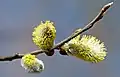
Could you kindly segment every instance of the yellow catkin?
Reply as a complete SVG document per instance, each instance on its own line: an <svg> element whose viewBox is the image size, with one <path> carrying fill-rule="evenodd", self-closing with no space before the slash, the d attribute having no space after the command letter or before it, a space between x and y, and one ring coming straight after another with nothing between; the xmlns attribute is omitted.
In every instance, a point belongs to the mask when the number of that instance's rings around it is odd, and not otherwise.
<svg viewBox="0 0 120 77"><path fill-rule="evenodd" d="M83 60L96 63L101 61L105 59L105 57L107 54L106 49L103 42L99 42L101 41L99 40L95 37L90 35L83 35L81 39L80 36L78 36L70 41L64 45L63 44L62 49L64 49L67 53L69 55L74 56Z"/></svg>
<svg viewBox="0 0 120 77"><path fill-rule="evenodd" d="M21 60L21 65L24 69L25 67L25 71L26 70L30 73L35 73L39 72L39 73L43 71L44 69L44 63L40 60L35 57L35 55L27 54L23 56Z"/></svg>
<svg viewBox="0 0 120 77"><path fill-rule="evenodd" d="M32 33L32 39L35 45L37 45L40 49L47 50L51 49L53 47L55 38L56 36L56 30L53 22L49 21L44 21L46 22L42 22L37 26L35 27Z"/></svg>

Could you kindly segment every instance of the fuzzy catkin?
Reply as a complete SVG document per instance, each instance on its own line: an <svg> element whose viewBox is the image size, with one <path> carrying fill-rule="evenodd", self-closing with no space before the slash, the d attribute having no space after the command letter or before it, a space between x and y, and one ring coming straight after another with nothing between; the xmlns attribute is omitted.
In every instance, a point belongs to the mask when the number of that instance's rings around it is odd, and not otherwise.
<svg viewBox="0 0 120 77"><path fill-rule="evenodd" d="M34 56L36 55L27 54L23 56L21 60L21 66L24 68L26 68L24 69L28 71L26 72L33 73L41 73L44 69L44 63L42 62L43 61L38 59Z"/></svg>
<svg viewBox="0 0 120 77"><path fill-rule="evenodd" d="M74 38L70 41L64 45L63 44L62 49L64 49L68 55L74 56L80 59L91 62L96 63L97 63L105 59L105 57L107 54L106 49L103 42L99 42L101 41L99 40L95 37L90 35L83 35L81 39L80 36L80 35Z"/></svg>
<svg viewBox="0 0 120 77"><path fill-rule="evenodd" d="M45 50L49 50L53 47L55 38L56 36L56 30L53 22L49 21L42 22L41 20L41 23L37 26L35 27L32 33L32 39L35 45L36 45L41 49Z"/></svg>

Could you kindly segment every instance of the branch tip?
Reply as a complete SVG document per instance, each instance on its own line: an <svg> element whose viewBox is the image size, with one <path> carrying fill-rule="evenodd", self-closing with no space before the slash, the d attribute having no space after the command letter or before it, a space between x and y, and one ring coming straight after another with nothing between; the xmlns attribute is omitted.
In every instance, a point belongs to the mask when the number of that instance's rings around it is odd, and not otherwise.
<svg viewBox="0 0 120 77"><path fill-rule="evenodd" d="M114 2L111 2L106 5L104 6L112 6Z"/></svg>

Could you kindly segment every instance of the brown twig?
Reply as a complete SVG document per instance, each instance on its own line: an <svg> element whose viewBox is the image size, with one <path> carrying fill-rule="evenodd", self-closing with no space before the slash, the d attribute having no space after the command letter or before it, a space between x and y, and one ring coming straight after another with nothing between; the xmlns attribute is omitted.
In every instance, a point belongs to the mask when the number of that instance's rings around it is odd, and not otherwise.
<svg viewBox="0 0 120 77"><path fill-rule="evenodd" d="M62 41L55 45L54 46L50 51L54 50L55 49L59 49L59 47L60 47L66 43L80 34L81 34L86 31L93 27L93 25L103 18L104 14L108 11L108 9L112 6L113 2L109 2L111 3L106 4L101 10L97 16L87 25L81 30L80 30L76 33L71 35ZM18 53L12 56L4 56L6 57L0 56L0 61L12 61L13 60L22 58L22 56L26 55L24 54L20 54ZM37 51L33 51L30 53L29 54L37 55L45 52L49 52L45 50L35 50Z"/></svg>
<svg viewBox="0 0 120 77"><path fill-rule="evenodd" d="M56 48L60 47L66 43L80 34L81 34L86 31L93 27L93 25L99 21L99 20L103 18L104 15L111 6L112 6L113 2L106 4L101 10L97 16L87 25L81 30L79 30L76 34L72 35L71 35L62 41L55 45L52 49L56 49ZM81 28L80 27L80 29L81 29Z"/></svg>
<svg viewBox="0 0 120 77"><path fill-rule="evenodd" d="M13 60L22 58L25 54L16 53L15 55L11 56L0 56L0 61L12 61ZM49 52L45 50L34 50L36 51L32 51L31 53L25 53L28 54L37 55L45 52Z"/></svg>

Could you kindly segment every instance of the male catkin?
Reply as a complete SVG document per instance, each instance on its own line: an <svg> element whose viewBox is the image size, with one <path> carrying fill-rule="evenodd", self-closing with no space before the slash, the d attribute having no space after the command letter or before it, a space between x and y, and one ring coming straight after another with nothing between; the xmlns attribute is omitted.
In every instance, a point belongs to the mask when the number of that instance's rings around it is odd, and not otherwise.
<svg viewBox="0 0 120 77"><path fill-rule="evenodd" d="M96 39L96 37L89 35L83 35L81 39L80 36L78 36L67 43L63 46L62 45L62 49L64 49L67 53L69 55L74 56L83 60L96 63L101 61L104 60L106 55L107 55L106 49L103 42L100 42L100 40Z"/></svg>
<svg viewBox="0 0 120 77"><path fill-rule="evenodd" d="M37 45L40 49L47 50L49 51L53 46L54 45L54 41L56 37L56 30L53 22L49 21L44 21L46 22L42 22L37 26L35 27L32 33L32 39L35 45Z"/></svg>

